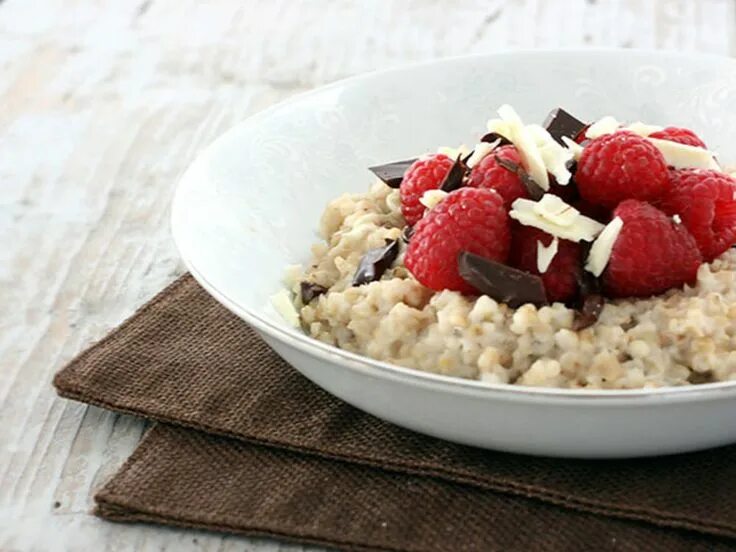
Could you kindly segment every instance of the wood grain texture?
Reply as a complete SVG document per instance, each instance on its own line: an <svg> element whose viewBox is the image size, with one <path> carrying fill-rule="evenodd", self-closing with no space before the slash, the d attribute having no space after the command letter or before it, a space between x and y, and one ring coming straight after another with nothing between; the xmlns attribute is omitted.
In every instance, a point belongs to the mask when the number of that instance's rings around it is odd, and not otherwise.
<svg viewBox="0 0 736 552"><path fill-rule="evenodd" d="M49 383L54 372L70 358L111 329L182 271L168 229L168 204L176 181L198 150L236 121L295 93L356 73L440 56L539 47L611 46L677 49L736 55L736 12L732 0L473 0L449 2L438 0L273 0L269 1L119 0L6 0L0 3L0 318L0 550L218 551L241 550L267 552L304 549L273 542L148 526L123 526L100 521L88 514L94 489L114 472L134 448L145 428L142 421L56 399Z"/></svg>

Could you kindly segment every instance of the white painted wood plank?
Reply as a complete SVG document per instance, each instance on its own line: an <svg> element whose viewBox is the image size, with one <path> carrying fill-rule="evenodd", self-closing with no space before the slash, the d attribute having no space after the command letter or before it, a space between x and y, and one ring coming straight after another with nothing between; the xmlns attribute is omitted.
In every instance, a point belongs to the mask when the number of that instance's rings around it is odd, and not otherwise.
<svg viewBox="0 0 736 552"><path fill-rule="evenodd" d="M449 3L439 0L270 0L221 0L204 3L193 0L40 0L31 4L22 0L0 0L0 244L0 493L0 550L250 550L259 552L302 549L294 546L208 533L106 523L88 515L94 490L117 469L137 443L145 425L138 420L56 399L49 385L53 373L80 350L103 335L182 271L168 232L168 206L174 183L198 150L233 123L292 94L360 72L443 56L521 48L599 46L656 47L736 55L736 11L732 0L463 0Z"/></svg>

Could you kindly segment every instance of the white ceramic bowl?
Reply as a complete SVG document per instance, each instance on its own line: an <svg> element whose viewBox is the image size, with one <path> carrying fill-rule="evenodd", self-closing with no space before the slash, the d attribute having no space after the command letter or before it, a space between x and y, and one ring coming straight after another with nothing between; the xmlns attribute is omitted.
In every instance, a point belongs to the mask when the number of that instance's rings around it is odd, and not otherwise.
<svg viewBox="0 0 736 552"><path fill-rule="evenodd" d="M623 457L662 454L702 449L736 441L736 382L651 390L611 391L561 390L494 385L414 371L375 361L323 344L288 326L269 304L269 297L282 287L281 281L286 265L307 261L320 215L327 202L344 192L364 191L374 179L365 167L435 149L438 145L471 144L484 130L484 123L501 103L511 103L527 121L540 121L551 107L562 106L586 120L612 113L622 120L641 120L655 124L675 123L695 128L722 158L736 161L736 60L659 52L587 50L523 52L442 60L353 78L304 94L260 113L229 131L201 154L182 178L173 203L173 237L190 272L217 300L253 326L278 353L313 382L356 407L401 426L455 442L512 452L571 457Z"/></svg>

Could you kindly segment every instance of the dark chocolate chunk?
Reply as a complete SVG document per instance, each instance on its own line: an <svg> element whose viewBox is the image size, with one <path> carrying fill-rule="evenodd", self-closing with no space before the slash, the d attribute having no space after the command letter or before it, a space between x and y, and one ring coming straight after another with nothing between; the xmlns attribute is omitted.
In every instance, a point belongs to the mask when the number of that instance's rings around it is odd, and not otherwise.
<svg viewBox="0 0 736 552"><path fill-rule="evenodd" d="M573 323L573 330L578 331L590 327L598 320L605 303L604 297L599 294L590 294L585 297L581 307L576 311Z"/></svg>
<svg viewBox="0 0 736 552"><path fill-rule="evenodd" d="M490 132L481 137L481 142L492 143L497 142L495 141L500 140L500 142L497 147L501 147L506 145L510 145L513 143L503 136L495 132Z"/></svg>
<svg viewBox="0 0 736 552"><path fill-rule="evenodd" d="M408 244L410 241L414 233L414 227L412 226L406 225L408 226L405 226L401 234L401 240Z"/></svg>
<svg viewBox="0 0 736 552"><path fill-rule="evenodd" d="M580 308L588 295L602 295L602 289L601 280L590 272L585 270L584 266L592 247L592 242L580 242L581 254L581 263L575 275L578 286L578 295L575 307Z"/></svg>
<svg viewBox="0 0 736 552"><path fill-rule="evenodd" d="M582 130L586 128L587 124L579 120L561 108L556 108L549 113L544 122L543 126L557 142L563 145L562 137L566 137L575 140Z"/></svg>
<svg viewBox="0 0 736 552"><path fill-rule="evenodd" d="M392 188L399 188L406 170L418 159L415 158L413 159L403 160L376 166L369 167L369 170L375 174L382 181Z"/></svg>
<svg viewBox="0 0 736 552"><path fill-rule="evenodd" d="M502 167L511 172L517 174L522 168L520 165L513 161L499 157L497 154L495 157L496 162Z"/></svg>
<svg viewBox="0 0 736 552"><path fill-rule="evenodd" d="M535 201L539 201L543 196L545 192L523 168L520 168L519 172L517 173L527 190L529 194L531 199Z"/></svg>
<svg viewBox="0 0 736 552"><path fill-rule="evenodd" d="M518 175L527 190L531 199L537 201L543 197L544 191L528 174L522 166L510 160L502 158L497 155L495 157L497 163L502 167Z"/></svg>
<svg viewBox="0 0 736 552"><path fill-rule="evenodd" d="M581 298L580 305L582 305L582 300L589 295L602 294L600 278L597 278L591 273L581 267L576 275L576 277L579 287L579 294ZM592 244L587 242L586 241L581 250L581 259L586 260Z"/></svg>
<svg viewBox="0 0 736 552"><path fill-rule="evenodd" d="M461 251L458 256L458 269L461 277L480 292L513 308L529 303L539 306L547 304L547 298L542 279L538 276L482 257L466 251Z"/></svg>
<svg viewBox="0 0 736 552"><path fill-rule="evenodd" d="M327 292L327 288L318 284L304 281L300 283L301 300L303 304L306 305L312 301L315 298Z"/></svg>
<svg viewBox="0 0 736 552"><path fill-rule="evenodd" d="M709 371L703 373L695 372L691 372L687 379L688 382L692 384L698 384L715 382L716 380L714 374Z"/></svg>
<svg viewBox="0 0 736 552"><path fill-rule="evenodd" d="M458 156L439 188L439 189L448 193L458 189L463 186L463 181L466 174L467 174L468 168L464 161Z"/></svg>
<svg viewBox="0 0 736 552"><path fill-rule="evenodd" d="M358 286L379 280L384 273L391 265L399 254L399 240L386 240L386 246L379 248L370 250L366 252L360 262L353 279L353 285Z"/></svg>
<svg viewBox="0 0 736 552"><path fill-rule="evenodd" d="M573 323L573 330L578 331L584 329L592 325L597 321L605 303L600 279L584 269L581 264L576 274L576 278L578 285L578 291L577 296L571 305L576 311ZM592 243L584 243L582 247L581 258L584 263L588 256Z"/></svg>
<svg viewBox="0 0 736 552"><path fill-rule="evenodd" d="M571 166L568 162L568 169L571 173L571 177L567 185L563 185L559 184L554 176L550 174L549 179L550 187L554 194L558 195L568 204L573 204L580 200L579 191L574 176L575 176L576 164Z"/></svg>

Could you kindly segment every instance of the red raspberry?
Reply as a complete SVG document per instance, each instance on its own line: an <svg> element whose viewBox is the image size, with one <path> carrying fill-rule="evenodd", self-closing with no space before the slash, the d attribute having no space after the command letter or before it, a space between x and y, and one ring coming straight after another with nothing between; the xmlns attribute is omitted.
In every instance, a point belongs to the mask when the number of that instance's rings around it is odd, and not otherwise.
<svg viewBox="0 0 736 552"><path fill-rule="evenodd" d="M686 128L674 127L667 127L662 130L653 133L648 137L652 138L661 139L697 147L705 148L707 147L703 141L692 131Z"/></svg>
<svg viewBox="0 0 736 552"><path fill-rule="evenodd" d="M417 160L407 170L401 183L400 188L401 210L408 225L413 226L424 216L425 206L420 203L420 199L426 191L439 188L455 161L444 154L434 154Z"/></svg>
<svg viewBox="0 0 736 552"><path fill-rule="evenodd" d="M575 179L580 195L588 202L613 209L620 202L626 199L654 200L666 193L669 185L667 166L663 156L653 144L644 138L627 131L620 131L615 133L605 135L591 141L584 149L578 164Z"/></svg>
<svg viewBox="0 0 736 552"><path fill-rule="evenodd" d="M553 241L553 236L541 230L529 226L513 225L512 232L512 242L510 258L510 265L533 274L540 275L543 280L548 300L552 302L565 302L575 297L578 289L578 278L582 265L580 244L567 240L560 239L557 252L546 272L542 274L538 271L537 260L537 243L541 241L544 246L548 246Z"/></svg>
<svg viewBox="0 0 736 552"><path fill-rule="evenodd" d="M683 223L696 240L705 261L710 262L736 243L736 201L734 197L736 190L736 180L723 173L711 170L684 169L671 171L672 191L660 200L659 207L667 214L680 216Z"/></svg>
<svg viewBox="0 0 736 552"><path fill-rule="evenodd" d="M623 219L623 226L613 247L608 265L602 276L605 292L612 297L651 296L694 281L702 259L695 240L683 225L674 223L666 214L650 204L636 200L628 200L621 203L615 210L613 214Z"/></svg>
<svg viewBox="0 0 736 552"><path fill-rule="evenodd" d="M465 187L451 193L421 219L417 224L405 255L405 265L420 283L429 288L438 291L448 289L470 294L478 293L458 274L457 255L464 250L500 262L505 262L508 256L510 241L509 219L500 195L492 190Z"/></svg>
<svg viewBox="0 0 736 552"><path fill-rule="evenodd" d="M530 198L527 190L519 177L513 172L499 164L495 157L509 161L517 165L521 165L521 158L516 148L510 144L496 149L481 160L471 171L467 185L471 187L493 189L501 195L507 208L518 198Z"/></svg>

